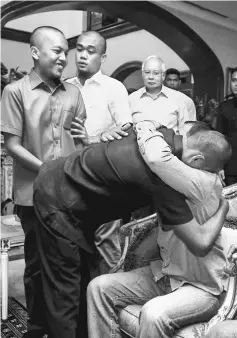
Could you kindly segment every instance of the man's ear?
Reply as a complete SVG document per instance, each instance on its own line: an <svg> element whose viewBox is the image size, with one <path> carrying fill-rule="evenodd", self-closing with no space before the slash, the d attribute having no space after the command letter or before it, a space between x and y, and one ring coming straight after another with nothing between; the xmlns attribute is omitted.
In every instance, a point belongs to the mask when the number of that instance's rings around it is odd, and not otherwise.
<svg viewBox="0 0 237 338"><path fill-rule="evenodd" d="M40 53L38 48L34 46L32 46L31 49L31 55L33 59L38 60L39 58L39 53Z"/></svg>
<svg viewBox="0 0 237 338"><path fill-rule="evenodd" d="M189 165L194 168L199 169L204 169L205 167L205 157L201 154L196 154L198 155L194 155L190 160Z"/></svg>
<svg viewBox="0 0 237 338"><path fill-rule="evenodd" d="M101 59L101 63L102 63L106 60L107 56L106 54L102 54Z"/></svg>

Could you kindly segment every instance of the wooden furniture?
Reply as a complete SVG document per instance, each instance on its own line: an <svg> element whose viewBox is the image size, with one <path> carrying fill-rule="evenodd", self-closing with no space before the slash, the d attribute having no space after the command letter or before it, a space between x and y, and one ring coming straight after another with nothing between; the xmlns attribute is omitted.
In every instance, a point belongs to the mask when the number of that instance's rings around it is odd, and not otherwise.
<svg viewBox="0 0 237 338"><path fill-rule="evenodd" d="M23 251L24 239L24 234L21 225L20 221L17 219L16 215L1 216L1 269L2 305L2 320L6 320L8 316L8 276L9 260L14 260L22 258L24 255Z"/></svg>

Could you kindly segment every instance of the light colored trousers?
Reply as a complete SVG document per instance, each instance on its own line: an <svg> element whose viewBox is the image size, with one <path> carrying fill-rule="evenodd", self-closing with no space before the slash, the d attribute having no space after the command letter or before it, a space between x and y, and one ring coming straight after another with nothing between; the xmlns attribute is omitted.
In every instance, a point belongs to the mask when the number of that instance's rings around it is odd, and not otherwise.
<svg viewBox="0 0 237 338"><path fill-rule="evenodd" d="M91 281L87 290L88 318L88 326L89 338L120 338L122 335L118 323L118 311L128 305L135 304L143 305L140 315L140 327L136 338L163 338L172 337L175 330L185 325L198 322L207 321L216 314L220 306L218 298L209 293L190 285L185 285L171 293L169 277L164 277L156 283L149 265L132 271L100 276Z"/></svg>
<svg viewBox="0 0 237 338"><path fill-rule="evenodd" d="M116 220L106 223L105 223L98 228L95 233L95 244L99 254L99 274L107 274L118 262L121 257L121 248L119 234L120 227L123 223L122 220Z"/></svg>

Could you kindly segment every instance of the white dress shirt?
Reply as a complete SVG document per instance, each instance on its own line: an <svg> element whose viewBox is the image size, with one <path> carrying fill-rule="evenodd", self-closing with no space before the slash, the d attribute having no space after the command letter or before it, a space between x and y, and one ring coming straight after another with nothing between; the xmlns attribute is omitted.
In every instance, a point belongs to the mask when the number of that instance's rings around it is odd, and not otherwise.
<svg viewBox="0 0 237 338"><path fill-rule="evenodd" d="M161 90L154 98L147 92L145 86L130 95L129 100L132 113L139 112L143 113L146 118L160 123L168 128L172 128L177 134L177 132L182 134L182 130L185 122L188 121L196 121L196 109L188 111L186 101L187 96L184 94L175 90L169 88L163 85Z"/></svg>
<svg viewBox="0 0 237 338"><path fill-rule="evenodd" d="M94 136L98 135L110 128L128 123L132 123L131 111L130 109L127 90L123 84L117 80L106 75L103 74L99 71L85 82L84 86L82 85L77 76L66 81L78 86L81 91L86 108L87 118L85 122L85 126L89 135Z"/></svg>

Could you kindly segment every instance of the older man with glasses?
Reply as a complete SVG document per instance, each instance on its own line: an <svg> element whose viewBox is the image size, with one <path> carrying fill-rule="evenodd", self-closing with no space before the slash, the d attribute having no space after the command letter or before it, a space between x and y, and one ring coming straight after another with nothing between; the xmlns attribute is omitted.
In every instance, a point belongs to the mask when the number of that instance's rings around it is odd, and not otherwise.
<svg viewBox="0 0 237 338"><path fill-rule="evenodd" d="M145 86L133 93L129 96L131 109L133 114L137 112L143 113L146 117L156 121L169 128L172 128L176 132L182 133L183 126L186 121L196 121L196 115L195 111L190 112L188 111L184 101L185 94L169 88L163 85L165 79L166 69L165 64L162 59L155 55L151 55L142 63L142 75Z"/></svg>

